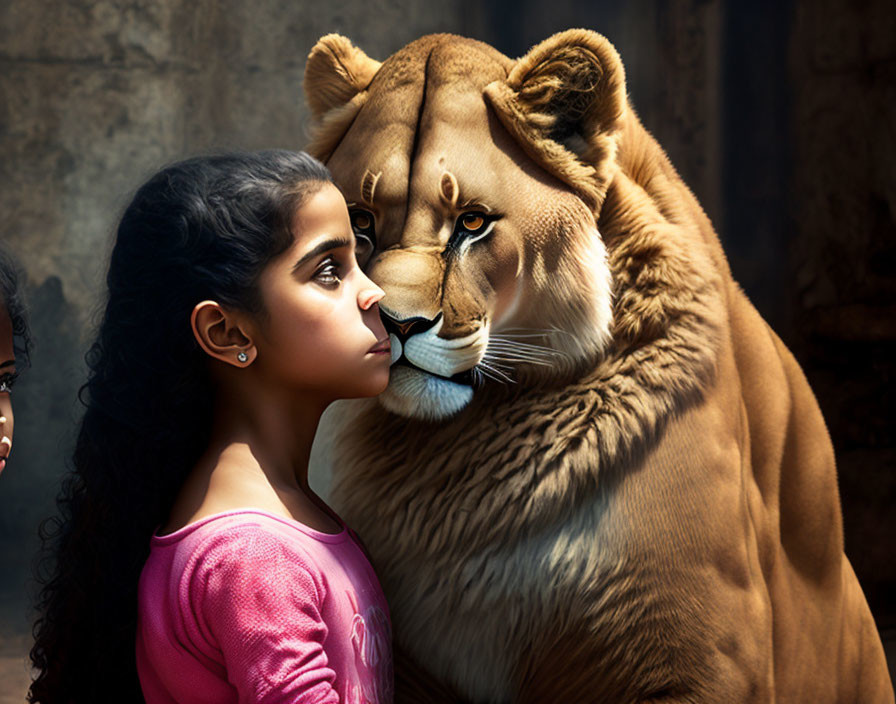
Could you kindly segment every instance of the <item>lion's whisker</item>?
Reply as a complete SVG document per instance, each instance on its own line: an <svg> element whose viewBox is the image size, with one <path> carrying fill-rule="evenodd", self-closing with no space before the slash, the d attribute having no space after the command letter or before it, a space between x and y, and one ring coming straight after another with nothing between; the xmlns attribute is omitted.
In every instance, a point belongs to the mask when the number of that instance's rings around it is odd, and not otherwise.
<svg viewBox="0 0 896 704"><path fill-rule="evenodd" d="M558 359L566 358L567 356L554 350L535 347L522 347L515 345L498 344L490 345L488 347L484 356L502 360L508 362L528 362L548 364L556 363Z"/></svg>
<svg viewBox="0 0 896 704"><path fill-rule="evenodd" d="M488 362L481 361L477 366L477 367L483 375L496 381L502 381L508 383L516 383L512 378L492 366Z"/></svg>
<svg viewBox="0 0 896 704"><path fill-rule="evenodd" d="M494 344L489 344L488 349L496 349L514 351L518 351L537 354L538 356L553 357L563 357L567 355L560 351L533 345L527 345L518 343L514 344L498 342Z"/></svg>
<svg viewBox="0 0 896 704"><path fill-rule="evenodd" d="M490 337L498 336L515 337L546 337L558 334L573 336L573 333L554 326L550 328L503 328L499 331L494 332L490 332Z"/></svg>
<svg viewBox="0 0 896 704"><path fill-rule="evenodd" d="M502 359L493 355L485 354L482 359L493 368L510 373L513 369L512 365L501 364L501 362L513 361Z"/></svg>
<svg viewBox="0 0 896 704"><path fill-rule="evenodd" d="M546 367L551 367L556 366L549 361L542 360L537 358L515 357L500 357L490 356L488 361L492 362L496 361L512 363L523 363Z"/></svg>
<svg viewBox="0 0 896 704"><path fill-rule="evenodd" d="M490 356L496 358L500 358L506 361L536 359L548 361L552 356L523 350L501 349L488 349L484 356Z"/></svg>

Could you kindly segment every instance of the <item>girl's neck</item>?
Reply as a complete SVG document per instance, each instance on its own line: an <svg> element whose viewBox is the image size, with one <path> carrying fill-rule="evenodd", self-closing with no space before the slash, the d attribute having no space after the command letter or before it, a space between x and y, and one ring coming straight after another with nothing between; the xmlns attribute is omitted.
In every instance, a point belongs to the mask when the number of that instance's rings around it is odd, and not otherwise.
<svg viewBox="0 0 896 704"><path fill-rule="evenodd" d="M326 404L302 402L293 395L228 393L225 386L216 397L211 436L208 447L180 490L163 531L168 533L210 515L240 508L256 508L296 520L322 532L339 533L342 524L328 506L308 486L308 463L315 432Z"/></svg>
<svg viewBox="0 0 896 704"><path fill-rule="evenodd" d="M267 394L262 397L245 394L234 394L223 390L216 401L209 447L209 451L243 455L243 460L258 466L274 487L308 490L308 464L313 440L325 405L312 403L288 394L277 395Z"/></svg>

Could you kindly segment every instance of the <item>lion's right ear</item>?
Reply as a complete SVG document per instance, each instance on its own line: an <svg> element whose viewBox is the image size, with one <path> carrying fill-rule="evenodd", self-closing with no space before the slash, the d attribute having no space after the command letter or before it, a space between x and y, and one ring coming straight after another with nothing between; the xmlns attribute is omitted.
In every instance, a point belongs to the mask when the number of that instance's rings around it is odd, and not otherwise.
<svg viewBox="0 0 896 704"><path fill-rule="evenodd" d="M304 73L304 92L315 121L320 121L328 112L346 105L368 86L381 64L353 45L349 39L337 34L328 34L320 39L309 54Z"/></svg>
<svg viewBox="0 0 896 704"><path fill-rule="evenodd" d="M559 33L537 45L512 68L506 79L493 82L486 87L485 94L504 126L536 161L574 187L596 208L602 200L614 166L617 139L627 107L624 71L616 50L603 36L588 30L575 29Z"/></svg>

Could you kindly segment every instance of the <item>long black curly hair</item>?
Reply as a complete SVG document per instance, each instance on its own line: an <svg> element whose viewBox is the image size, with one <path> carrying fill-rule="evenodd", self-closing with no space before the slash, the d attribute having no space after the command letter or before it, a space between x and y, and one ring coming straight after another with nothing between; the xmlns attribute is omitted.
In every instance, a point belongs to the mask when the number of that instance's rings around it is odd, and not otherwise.
<svg viewBox="0 0 896 704"><path fill-rule="evenodd" d="M108 298L96 340L86 356L90 374L80 393L85 410L73 455L73 469L65 477L57 501L58 515L42 524L43 551L37 578L41 587L31 659L37 673L28 695L31 703L142 701L135 663L137 584L153 531L164 522L178 489L208 443L214 390L204 358L192 334L189 317L195 304L208 298L241 310L263 311L256 281L265 264L292 245L291 218L304 199L332 179L324 166L303 152L268 151L194 158L164 169L139 189L120 221L107 275Z"/></svg>
<svg viewBox="0 0 896 704"><path fill-rule="evenodd" d="M24 297L25 279L21 266L7 249L0 244L0 305L5 308L12 323L14 346L17 368L28 367L32 340Z"/></svg>

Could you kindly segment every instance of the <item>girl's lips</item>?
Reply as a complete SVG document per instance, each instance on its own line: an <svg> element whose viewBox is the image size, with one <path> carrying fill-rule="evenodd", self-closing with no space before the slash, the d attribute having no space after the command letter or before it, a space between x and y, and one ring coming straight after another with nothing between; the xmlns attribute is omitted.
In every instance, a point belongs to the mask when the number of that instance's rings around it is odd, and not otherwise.
<svg viewBox="0 0 896 704"><path fill-rule="evenodd" d="M390 339L388 337L383 340L377 342L374 346L369 349L368 353L389 353L391 349Z"/></svg>

